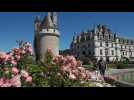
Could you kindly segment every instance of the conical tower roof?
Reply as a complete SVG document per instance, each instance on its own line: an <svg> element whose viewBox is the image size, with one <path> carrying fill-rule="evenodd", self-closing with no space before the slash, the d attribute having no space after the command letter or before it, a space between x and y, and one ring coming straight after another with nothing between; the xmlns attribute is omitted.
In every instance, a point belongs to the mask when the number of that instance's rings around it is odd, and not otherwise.
<svg viewBox="0 0 134 100"><path fill-rule="evenodd" d="M43 29L44 28L54 28L54 24L53 23L50 15L49 15L45 16L45 17L42 22Z"/></svg>

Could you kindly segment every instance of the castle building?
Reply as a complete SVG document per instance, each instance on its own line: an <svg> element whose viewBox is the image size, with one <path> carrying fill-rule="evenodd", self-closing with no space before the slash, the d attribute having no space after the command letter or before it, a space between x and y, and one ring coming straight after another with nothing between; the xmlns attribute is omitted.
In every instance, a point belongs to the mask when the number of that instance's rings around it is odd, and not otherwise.
<svg viewBox="0 0 134 100"><path fill-rule="evenodd" d="M71 43L70 48L71 51L74 56L80 59L83 57L87 57L92 59L93 58L97 60L101 60L99 59L102 58L107 61L112 61L116 60L120 61L123 56L124 59L124 57L129 59L134 57L134 40L122 38L117 36L117 33L113 33L106 25L97 25L91 30L86 31L88 32L81 32L80 34L76 35L73 36L73 39Z"/></svg>
<svg viewBox="0 0 134 100"><path fill-rule="evenodd" d="M46 51L49 49L51 49L53 54L56 55L60 54L59 53L59 40L60 34L58 30L58 21L56 12L48 12L47 17L46 15L42 21L41 20L39 17L36 17L34 24L35 22L35 31L34 46L35 53L36 59L36 61L41 60L42 60L42 62L45 57Z"/></svg>

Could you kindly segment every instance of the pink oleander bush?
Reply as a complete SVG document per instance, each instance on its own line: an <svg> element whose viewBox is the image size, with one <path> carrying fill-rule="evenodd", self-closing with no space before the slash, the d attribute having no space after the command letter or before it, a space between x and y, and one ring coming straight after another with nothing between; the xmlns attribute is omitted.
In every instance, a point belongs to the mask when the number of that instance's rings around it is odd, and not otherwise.
<svg viewBox="0 0 134 100"><path fill-rule="evenodd" d="M30 44L26 42L24 43L23 43L17 48L13 48L10 52L6 53L1 53L0 56L0 87L17 87L30 86L32 83L32 78L28 72L27 67L28 67L24 61L28 56L32 55L32 48Z"/></svg>
<svg viewBox="0 0 134 100"><path fill-rule="evenodd" d="M68 56L64 57L60 55L55 57L54 56L52 63L59 65L60 69L60 70L62 73L66 73L69 78L73 80L87 80L91 79L91 72L90 71L85 69L82 65L80 61L76 61L76 59L72 56Z"/></svg>
<svg viewBox="0 0 134 100"><path fill-rule="evenodd" d="M0 56L0 87L89 87L96 86L89 80L92 79L94 77L92 72L83 67L81 61L77 61L73 56L69 56L69 55L64 57L60 55L54 56L51 50L52 49L48 49L48 52L46 52L46 57L43 62L41 61L40 61L36 63L32 59L32 48L31 44L22 41L18 41L19 46L20 47L11 49L11 51L7 53L1 53ZM95 78L101 79L101 77L97 77Z"/></svg>
<svg viewBox="0 0 134 100"><path fill-rule="evenodd" d="M37 67L33 65L30 67L28 68L32 68L31 69L30 73L31 71L33 78L33 82L34 86L46 87L86 87L95 86L91 81L90 83L90 79L92 79L92 73L88 70L87 70L83 67L81 62L76 60L73 56L68 56L64 57L60 55L54 56L53 55L50 48L49 50L48 48L48 53L47 51L45 61L37 65L40 67Z"/></svg>

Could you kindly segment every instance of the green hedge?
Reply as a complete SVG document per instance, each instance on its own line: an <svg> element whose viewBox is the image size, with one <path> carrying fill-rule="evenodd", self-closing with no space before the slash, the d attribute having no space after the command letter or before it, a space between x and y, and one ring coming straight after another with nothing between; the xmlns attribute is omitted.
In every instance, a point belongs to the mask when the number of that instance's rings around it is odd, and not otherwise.
<svg viewBox="0 0 134 100"><path fill-rule="evenodd" d="M119 63L117 64L108 64L108 68L121 69L134 68L134 64L129 64Z"/></svg>
<svg viewBox="0 0 134 100"><path fill-rule="evenodd" d="M96 70L96 67L93 65L83 65L86 69L91 70Z"/></svg>
<svg viewBox="0 0 134 100"><path fill-rule="evenodd" d="M108 64L108 68L112 68L116 69L117 67L117 65L115 64Z"/></svg>

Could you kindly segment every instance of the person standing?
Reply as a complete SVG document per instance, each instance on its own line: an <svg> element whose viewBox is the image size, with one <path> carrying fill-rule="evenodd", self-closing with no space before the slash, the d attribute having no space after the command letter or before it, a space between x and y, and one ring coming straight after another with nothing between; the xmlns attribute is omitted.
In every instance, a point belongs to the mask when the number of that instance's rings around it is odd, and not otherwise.
<svg viewBox="0 0 134 100"><path fill-rule="evenodd" d="M104 79L106 68L107 70L107 65L105 61L104 61L102 57L98 62L97 64L98 70L99 68L100 73L103 77Z"/></svg>

